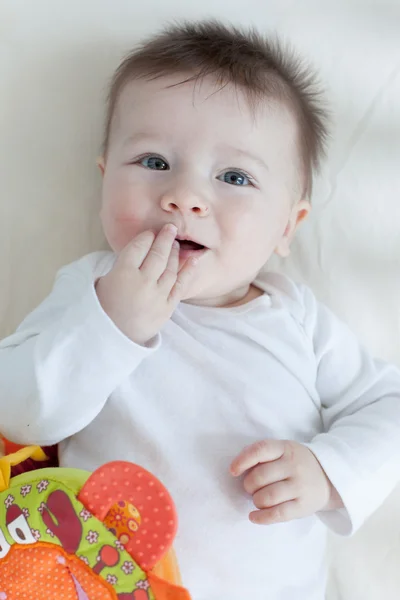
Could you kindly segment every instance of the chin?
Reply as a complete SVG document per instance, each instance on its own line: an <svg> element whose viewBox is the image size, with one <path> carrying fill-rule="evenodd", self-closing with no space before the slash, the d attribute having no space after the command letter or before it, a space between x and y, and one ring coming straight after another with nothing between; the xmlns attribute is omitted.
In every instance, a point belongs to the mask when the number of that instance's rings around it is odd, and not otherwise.
<svg viewBox="0 0 400 600"><path fill-rule="evenodd" d="M218 297L218 294L214 294L212 289L201 284L201 281L194 281L190 286L181 301L187 302L196 303L196 301L206 301L211 298Z"/></svg>
<svg viewBox="0 0 400 600"><path fill-rule="evenodd" d="M196 301L200 301L200 300L204 299L201 294L199 290L193 289L189 289L182 299L183 302L187 302L196 303Z"/></svg>
<svg viewBox="0 0 400 600"><path fill-rule="evenodd" d="M221 305L223 306L225 302L223 299L230 293L225 290L215 289L208 287L193 286L181 301L191 304L196 304L204 306L215 307L220 305L221 300L223 300Z"/></svg>

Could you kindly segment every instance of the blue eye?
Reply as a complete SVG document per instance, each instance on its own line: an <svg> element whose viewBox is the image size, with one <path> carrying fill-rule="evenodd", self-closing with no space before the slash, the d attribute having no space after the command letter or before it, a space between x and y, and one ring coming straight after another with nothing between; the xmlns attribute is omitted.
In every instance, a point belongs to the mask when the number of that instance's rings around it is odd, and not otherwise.
<svg viewBox="0 0 400 600"><path fill-rule="evenodd" d="M157 156L148 156L143 158L138 161L140 164L146 168L153 170L169 170L169 167L167 163L161 158Z"/></svg>
<svg viewBox="0 0 400 600"><path fill-rule="evenodd" d="M224 182L232 185L239 186L248 186L251 182L249 177L247 177L244 173L235 171L226 171L222 176Z"/></svg>

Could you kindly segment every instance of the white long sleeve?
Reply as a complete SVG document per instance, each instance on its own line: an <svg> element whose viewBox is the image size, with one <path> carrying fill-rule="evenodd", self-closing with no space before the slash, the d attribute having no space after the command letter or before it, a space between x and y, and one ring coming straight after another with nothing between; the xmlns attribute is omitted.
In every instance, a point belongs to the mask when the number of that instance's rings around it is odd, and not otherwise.
<svg viewBox="0 0 400 600"><path fill-rule="evenodd" d="M316 456L343 500L345 509L320 514L320 518L336 533L347 535L358 529L368 516L378 508L400 479L400 380L398 368L372 358L345 324L338 319L324 306L318 303L309 289L301 287L304 310L304 326L306 334L312 341L317 367L317 390L320 397L323 432L317 435L308 446Z"/></svg>
<svg viewBox="0 0 400 600"><path fill-rule="evenodd" d="M152 352L153 347L146 348L136 345L123 335L101 308L94 287L94 280L109 270L112 264L109 253L97 253L61 269L57 276L52 292L44 302L24 320L17 332L0 343L0 405L2 434L16 442L49 445L60 441L76 433L88 425L99 414L111 392Z"/></svg>

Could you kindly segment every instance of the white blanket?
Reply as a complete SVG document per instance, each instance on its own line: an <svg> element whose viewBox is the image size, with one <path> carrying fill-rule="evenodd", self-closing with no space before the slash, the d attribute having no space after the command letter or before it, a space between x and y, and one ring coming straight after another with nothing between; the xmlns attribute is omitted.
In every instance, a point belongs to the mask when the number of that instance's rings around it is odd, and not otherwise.
<svg viewBox="0 0 400 600"><path fill-rule="evenodd" d="M321 298L343 317L375 354L400 363L400 0L205 0L201 2L109 0L71 0L67 2L3 0L0 4L0 161L0 338L12 331L24 315L38 303L48 291L57 268L84 253L105 246L98 221L100 177L94 164L100 145L105 84L118 60L138 39L170 19L214 16L245 25L253 24L265 31L279 31L319 67L334 116L334 136L327 166L315 190L313 218L301 229L290 259L275 266L310 284ZM398 600L400 593L400 492L396 492L352 540L332 540L330 549L331 577L328 596L330 600Z"/></svg>

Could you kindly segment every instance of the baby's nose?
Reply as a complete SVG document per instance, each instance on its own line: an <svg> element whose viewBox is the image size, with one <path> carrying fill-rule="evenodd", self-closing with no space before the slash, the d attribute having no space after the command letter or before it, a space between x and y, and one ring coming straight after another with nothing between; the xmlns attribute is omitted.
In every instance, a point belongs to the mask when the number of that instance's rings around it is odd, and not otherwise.
<svg viewBox="0 0 400 600"><path fill-rule="evenodd" d="M186 191L187 192L175 193L168 193L163 195L161 199L161 208L167 212L179 212L183 214L195 214L198 216L206 216L210 210L206 199L196 194Z"/></svg>

